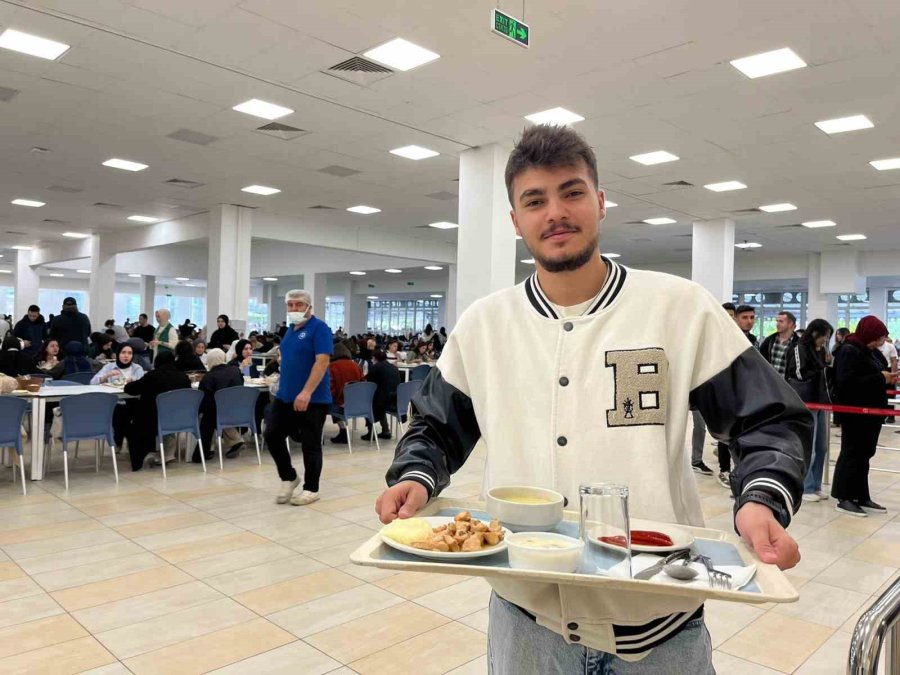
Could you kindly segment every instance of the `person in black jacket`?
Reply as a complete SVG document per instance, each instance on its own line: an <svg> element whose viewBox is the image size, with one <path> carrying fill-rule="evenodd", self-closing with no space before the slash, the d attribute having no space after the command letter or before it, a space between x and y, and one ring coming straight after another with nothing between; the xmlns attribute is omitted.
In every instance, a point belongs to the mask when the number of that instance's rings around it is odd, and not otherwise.
<svg viewBox="0 0 900 675"><path fill-rule="evenodd" d="M826 364L827 345L833 331L832 325L822 319L814 319L808 325L802 336L787 352L785 358L785 378L805 403L831 404L826 375ZM813 502L828 498L828 493L822 490L822 482L826 457L828 450L828 411L812 411L814 420L812 456L808 461L809 468L804 480L803 500Z"/></svg>
<svg viewBox="0 0 900 675"><path fill-rule="evenodd" d="M175 358L172 352L163 352L158 355L154 363L154 369L148 372L141 379L125 384L124 393L141 397L134 408L132 422L127 437L133 472L141 470L145 460L149 455L156 465L160 463L156 444L157 428L157 416L156 399L159 394L169 391L191 387L191 382L186 374L178 371L175 367ZM165 459L167 463L174 459L167 450Z"/></svg>
<svg viewBox="0 0 900 675"><path fill-rule="evenodd" d="M895 385L897 376L889 371L886 361L878 349L888 336L887 327L875 316L866 316L858 324L855 332L848 337L835 359L835 383L838 402L843 405L879 408L887 408L887 388ZM884 513L887 509L871 500L868 483L869 463L875 452L883 421L882 417L864 414L844 414L842 421L841 449L832 480L832 495L838 502L835 509L849 515L865 517L868 512Z"/></svg>
<svg viewBox="0 0 900 675"><path fill-rule="evenodd" d="M760 352L766 360L770 362L775 369L780 375L785 376L785 369L786 355L796 344L799 338L796 330L796 318L791 312L783 311L778 313L776 321L777 331L765 338L759 348Z"/></svg>
<svg viewBox="0 0 900 675"><path fill-rule="evenodd" d="M182 372L196 372L201 371L205 372L206 368L199 356L195 352L193 344L186 340L181 340L176 344L175 351L175 363L176 369Z"/></svg>
<svg viewBox="0 0 900 675"><path fill-rule="evenodd" d="M89 337L91 333L91 326L89 318L84 314L78 311L77 301L72 297L68 297L63 300L62 311L50 322L50 335L62 345L66 345L73 341L79 342L87 349L89 345Z"/></svg>
<svg viewBox="0 0 900 675"><path fill-rule="evenodd" d="M211 349L217 348L226 351L230 345L239 339L239 335L230 325L230 321L228 316L223 314L217 317L217 329L213 332L208 341L208 348Z"/></svg>
<svg viewBox="0 0 900 675"><path fill-rule="evenodd" d="M34 369L34 365L32 359L21 350L21 344L19 338L13 336L8 334L2 341L0 345L0 372L11 377L16 377L32 373Z"/></svg>
<svg viewBox="0 0 900 675"><path fill-rule="evenodd" d="M217 414L215 398L216 391L230 387L243 386L243 378L239 370L235 365L226 363L226 355L221 349L212 349L207 352L207 363L209 370L203 377L199 384L199 390L204 393L204 398L200 408L200 427L201 437L206 459L211 459L213 451L212 444L216 426ZM231 457L238 456L244 444L235 433L229 433L224 441L233 444L227 450L226 456ZM192 461L200 464L199 444L194 450Z"/></svg>
<svg viewBox="0 0 900 675"><path fill-rule="evenodd" d="M13 335L24 341L24 347L22 351L27 354L32 358L38 354L44 341L48 335L49 327L40 312L40 308L36 305L31 305L23 318L15 324Z"/></svg>
<svg viewBox="0 0 900 675"><path fill-rule="evenodd" d="M398 369L387 362L385 353L379 349L373 351L373 365L369 367L368 373L366 377L367 381L376 383L377 387L373 402L373 412L375 419L381 424L381 432L377 436L382 439L390 439L392 435L389 428L386 413L387 409L396 405L396 399L397 389L401 381L401 376ZM362 436L362 440L370 441L373 430L372 425L367 421L367 433Z"/></svg>
<svg viewBox="0 0 900 675"><path fill-rule="evenodd" d="M141 339L146 343L148 343L154 339L155 330L152 324L149 323L148 315L144 313L139 315L139 320L137 325L132 328L132 337Z"/></svg>

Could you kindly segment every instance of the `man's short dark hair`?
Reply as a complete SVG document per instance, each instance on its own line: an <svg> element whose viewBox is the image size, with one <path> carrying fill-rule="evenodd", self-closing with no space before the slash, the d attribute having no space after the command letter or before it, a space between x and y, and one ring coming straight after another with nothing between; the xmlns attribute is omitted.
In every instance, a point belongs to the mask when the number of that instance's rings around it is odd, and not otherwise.
<svg viewBox="0 0 900 675"><path fill-rule="evenodd" d="M851 331L846 327L840 327L835 331L835 335L845 336L849 335Z"/></svg>
<svg viewBox="0 0 900 675"><path fill-rule="evenodd" d="M145 313L141 313L139 316L139 318L143 318L147 319L148 317L149 316Z"/></svg>
<svg viewBox="0 0 900 675"><path fill-rule="evenodd" d="M792 323L796 325L797 321L794 314L785 310L781 310L783 311L778 312L778 316L785 316Z"/></svg>
<svg viewBox="0 0 900 675"><path fill-rule="evenodd" d="M386 356L385 352L380 349L375 349L372 354L373 360L377 362L382 362L386 360Z"/></svg>
<svg viewBox="0 0 900 675"><path fill-rule="evenodd" d="M40 313L40 309L39 306L33 304L29 306L27 311L30 312Z"/></svg>
<svg viewBox="0 0 900 675"><path fill-rule="evenodd" d="M743 304L738 306L737 306L735 310L735 314L738 315L749 312L755 313L755 308L750 305Z"/></svg>
<svg viewBox="0 0 900 675"><path fill-rule="evenodd" d="M537 125L526 129L516 144L508 160L505 171L505 181L510 204L514 205L512 187L513 179L529 168L553 168L577 166L580 159L587 165L594 187L598 188L598 176L596 158L592 149L579 134L566 126Z"/></svg>
<svg viewBox="0 0 900 675"><path fill-rule="evenodd" d="M735 306L732 302L727 302L722 304L723 310L735 312Z"/></svg>

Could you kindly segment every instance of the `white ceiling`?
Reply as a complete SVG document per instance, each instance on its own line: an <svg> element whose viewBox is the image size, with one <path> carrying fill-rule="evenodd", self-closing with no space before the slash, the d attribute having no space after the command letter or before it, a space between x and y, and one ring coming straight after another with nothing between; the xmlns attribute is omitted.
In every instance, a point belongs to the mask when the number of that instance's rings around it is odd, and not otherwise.
<svg viewBox="0 0 900 675"><path fill-rule="evenodd" d="M456 220L457 202L426 195L456 192L458 154L468 147L515 138L525 124L521 116L561 104L588 118L575 126L597 150L601 183L619 207L610 210L604 230L604 249L621 253L625 262L644 264L690 259L690 223L697 219L734 217L739 239L754 240L777 252L821 251L838 245L835 234L863 232L870 238L852 245L862 250L899 249L900 172L876 172L868 161L900 154L899 4L890 0L670 0L664 4L643 0L603 8L589 0L524 3L534 42L528 51L492 34L487 27L494 0L363 2L348 0L31 0L0 0L0 28L12 27L73 45L56 63L0 49L0 86L20 91L0 111L0 248L25 241L58 240L62 230L96 231L136 226L124 219L134 213L170 218L203 211L220 202L245 204L322 224L359 224L432 241L455 241L455 232L421 228L430 221ZM439 61L360 87L320 71L397 35L442 54ZM749 81L729 65L728 60L785 46L793 48L811 67ZM254 132L266 121L231 111L233 105L256 96L297 110L279 121L311 132L290 142ZM874 129L827 136L812 125L817 120L864 113L876 124ZM438 157L413 163L386 151L413 142L443 153ZM627 157L660 148L677 154L682 160L649 168ZM110 156L149 163L148 170L133 174L100 166ZM165 137L181 128L218 138L205 147ZM794 202L801 210L772 215L742 210L780 201ZM724 180L742 180L750 189L716 194L700 186ZM284 191L268 199L239 191L251 182L276 186ZM814 231L788 225L819 219L836 220L839 227ZM378 206L383 213L360 217L342 209L360 203ZM634 222L661 215L678 219L677 225L655 227ZM318 171L333 164L361 172L341 179ZM10 206L15 196L48 202L40 209ZM193 190L164 184L173 177L205 184ZM523 4L506 2L501 7L517 15ZM695 187L667 188L664 183L684 180ZM48 189L55 185L81 190L71 194ZM313 205L332 205L334 211L308 210ZM101 209L96 201L122 206Z"/></svg>

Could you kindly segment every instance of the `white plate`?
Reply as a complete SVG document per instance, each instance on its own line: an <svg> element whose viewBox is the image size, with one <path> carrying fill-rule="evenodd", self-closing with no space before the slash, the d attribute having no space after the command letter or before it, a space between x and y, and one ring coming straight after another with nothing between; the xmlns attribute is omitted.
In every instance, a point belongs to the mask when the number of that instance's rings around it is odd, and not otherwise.
<svg viewBox="0 0 900 675"><path fill-rule="evenodd" d="M402 544L380 533L381 540L384 544L401 551L424 558L439 560L466 560L489 556L506 550L507 546L505 538L497 544L474 552L447 552L423 550ZM424 517L423 519L433 528L455 521L453 517ZM510 534L509 530L503 528L504 538Z"/></svg>
<svg viewBox="0 0 900 675"><path fill-rule="evenodd" d="M665 534L671 538L674 543L670 546L658 546L632 545L632 551L638 553L663 553L672 552L689 548L694 543L694 537L690 532L675 525L665 524L637 519L631 519L630 524L631 530L651 530ZM619 548L605 543L592 536L589 541L599 546L612 549Z"/></svg>

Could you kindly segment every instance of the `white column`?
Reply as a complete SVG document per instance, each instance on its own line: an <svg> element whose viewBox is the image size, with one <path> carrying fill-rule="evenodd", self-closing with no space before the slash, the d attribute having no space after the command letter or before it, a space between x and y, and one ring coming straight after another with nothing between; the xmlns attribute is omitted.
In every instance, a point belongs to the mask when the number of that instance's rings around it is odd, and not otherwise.
<svg viewBox="0 0 900 675"><path fill-rule="evenodd" d="M821 255L817 253L811 253L808 260L808 283L806 317L807 325L812 319L821 318L827 320L833 327L837 328L838 306L838 294L826 294L821 292Z"/></svg>
<svg viewBox="0 0 900 675"><path fill-rule="evenodd" d="M273 331L277 330L278 324L281 319L279 318L281 313L276 306L277 296L274 283L264 285L264 301L268 308L268 330Z"/></svg>
<svg viewBox="0 0 900 675"><path fill-rule="evenodd" d="M116 264L116 250L110 234L93 234L92 238L91 259L91 272L89 286L89 314L93 330L98 330L102 328L106 320L114 317L114 303Z"/></svg>
<svg viewBox="0 0 900 675"><path fill-rule="evenodd" d="M32 252L19 250L16 257L16 274L14 282L14 302L15 310L13 321L17 321L25 315L29 306L33 304L38 304L39 294L39 275L31 265ZM50 308L41 308L45 318Z"/></svg>
<svg viewBox="0 0 900 675"><path fill-rule="evenodd" d="M734 265L734 222L729 219L717 219L693 223L692 250L692 280L709 290L720 302L731 302L733 291Z"/></svg>
<svg viewBox="0 0 900 675"><path fill-rule="evenodd" d="M238 332L246 332L249 297L250 273L250 256L252 221L252 209L228 204L220 204L210 210L208 279L207 286L207 323L208 329L216 325L216 317L220 314L229 315L231 326Z"/></svg>
<svg viewBox="0 0 900 675"><path fill-rule="evenodd" d="M320 319L324 321L326 312L326 303L327 283L325 274L317 274L312 273L303 275L303 290L306 290L312 298L313 312ZM337 329L337 326L329 326L333 331Z"/></svg>
<svg viewBox="0 0 900 675"><path fill-rule="evenodd" d="M352 300L353 296L352 291L352 279L342 279L332 280L328 287L331 295L343 297L344 311L343 328L346 333L350 334L351 308ZM335 330L340 326L335 326Z"/></svg>
<svg viewBox="0 0 900 675"><path fill-rule="evenodd" d="M351 292L349 310L345 309L345 315L348 324L345 328L349 334L363 334L367 331L368 309L366 294L353 294Z"/></svg>
<svg viewBox="0 0 900 675"><path fill-rule="evenodd" d="M153 318L156 307L154 307L155 301L155 291L156 289L155 276L151 275L142 275L140 282L141 313L146 313L151 323L155 322Z"/></svg>
<svg viewBox="0 0 900 675"><path fill-rule="evenodd" d="M443 301L444 315L443 321L448 334L455 325L457 316L457 286L458 282L457 265L453 264L448 266L448 277L447 292Z"/></svg>
<svg viewBox="0 0 900 675"><path fill-rule="evenodd" d="M868 288L869 306L869 313L886 322L888 294L888 287L877 285L873 285Z"/></svg>
<svg viewBox="0 0 900 675"><path fill-rule="evenodd" d="M455 315L447 315L448 324L453 324L458 316L476 300L498 290L515 285L515 234L504 179L504 171L511 148L507 145L492 144L464 151L460 156L459 218Z"/></svg>

